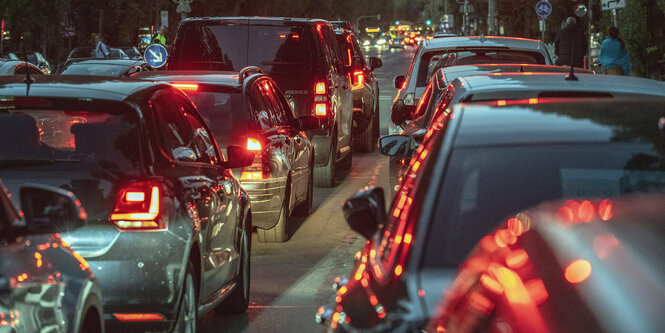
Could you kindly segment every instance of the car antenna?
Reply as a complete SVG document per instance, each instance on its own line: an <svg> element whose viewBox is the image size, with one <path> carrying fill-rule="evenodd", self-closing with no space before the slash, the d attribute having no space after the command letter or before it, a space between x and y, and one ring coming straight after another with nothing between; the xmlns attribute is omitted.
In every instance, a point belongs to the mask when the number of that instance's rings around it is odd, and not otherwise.
<svg viewBox="0 0 665 333"><path fill-rule="evenodd" d="M26 97L30 96L29 95L30 86L34 81L30 74L30 69L28 59L28 55L25 46L25 40L23 43L23 48L25 60L26 76L24 83L26 83Z"/></svg>

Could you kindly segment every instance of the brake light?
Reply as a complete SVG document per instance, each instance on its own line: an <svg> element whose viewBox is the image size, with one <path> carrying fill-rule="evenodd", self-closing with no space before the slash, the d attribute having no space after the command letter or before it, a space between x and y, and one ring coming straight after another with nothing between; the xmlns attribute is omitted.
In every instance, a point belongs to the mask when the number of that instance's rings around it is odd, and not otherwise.
<svg viewBox="0 0 665 333"><path fill-rule="evenodd" d="M198 84L182 83L172 83L173 86L182 90L197 90L198 88Z"/></svg>
<svg viewBox="0 0 665 333"><path fill-rule="evenodd" d="M358 71L353 73L353 82L352 89L358 89L363 87L364 85L364 74L362 71Z"/></svg>
<svg viewBox="0 0 665 333"><path fill-rule="evenodd" d="M327 91L326 88L325 82L317 82L315 86L315 94L320 95L326 94Z"/></svg>
<svg viewBox="0 0 665 333"><path fill-rule="evenodd" d="M120 321L130 322L151 321L163 321L165 320L164 316L158 313L114 313L115 318Z"/></svg>
<svg viewBox="0 0 665 333"><path fill-rule="evenodd" d="M318 116L326 116L327 114L327 105L324 103L317 103L315 106L315 115Z"/></svg>
<svg viewBox="0 0 665 333"><path fill-rule="evenodd" d="M158 184L154 182L140 182L127 185L119 191L120 195L116 201L110 217L111 222L119 229L124 230L142 230L163 229L166 227L159 221L160 207L160 190Z"/></svg>
<svg viewBox="0 0 665 333"><path fill-rule="evenodd" d="M261 149L261 145L259 141L255 139L252 138L248 138L247 141L247 150L254 151L260 151Z"/></svg>

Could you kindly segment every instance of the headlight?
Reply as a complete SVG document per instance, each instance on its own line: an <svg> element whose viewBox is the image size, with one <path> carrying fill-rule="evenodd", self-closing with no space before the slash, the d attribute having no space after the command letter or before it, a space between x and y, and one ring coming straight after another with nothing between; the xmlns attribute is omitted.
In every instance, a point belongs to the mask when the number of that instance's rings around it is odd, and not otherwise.
<svg viewBox="0 0 665 333"><path fill-rule="evenodd" d="M403 100L405 105L410 106L416 105L415 104L415 97L414 93L408 93Z"/></svg>
<svg viewBox="0 0 665 333"><path fill-rule="evenodd" d="M379 39L377 42L378 45L381 45L386 43L386 40L384 39Z"/></svg>
<svg viewBox="0 0 665 333"><path fill-rule="evenodd" d="M365 46L370 46L370 41L366 40L367 41L364 41L362 45Z"/></svg>

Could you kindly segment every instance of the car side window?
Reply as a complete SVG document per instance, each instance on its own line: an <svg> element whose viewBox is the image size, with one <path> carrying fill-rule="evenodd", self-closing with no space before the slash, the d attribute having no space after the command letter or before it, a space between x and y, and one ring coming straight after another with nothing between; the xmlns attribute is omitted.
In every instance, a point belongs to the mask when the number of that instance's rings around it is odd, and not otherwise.
<svg viewBox="0 0 665 333"><path fill-rule="evenodd" d="M341 52L336 42L336 38L334 32L328 27L324 25L324 32L326 36L328 46L330 47L333 62L333 66L336 72L340 74L344 74Z"/></svg>
<svg viewBox="0 0 665 333"><path fill-rule="evenodd" d="M250 93L250 101L251 115L252 121L255 125L263 130L267 130L275 126L274 125L270 115L270 109L267 103L268 101L264 97L260 87L259 83L255 83L252 87Z"/></svg>
<svg viewBox="0 0 665 333"><path fill-rule="evenodd" d="M183 98L178 98L180 101L180 110L189 125L193 135L192 147L195 151L197 155L197 161L207 163L217 163L219 159L213 137L208 131L201 120L196 116L194 108Z"/></svg>
<svg viewBox="0 0 665 333"><path fill-rule="evenodd" d="M337 46L336 39L330 28L325 25L317 25L317 30L319 34L322 45L323 50L326 60L331 72L335 73L339 73L339 66L340 60L339 53L339 47Z"/></svg>
<svg viewBox="0 0 665 333"><path fill-rule="evenodd" d="M160 143L163 149L171 158L175 159L178 152L184 149L193 149L192 145L194 134L186 120L179 109L181 106L176 96L172 92L157 92L153 99L153 104L157 128L160 136Z"/></svg>
<svg viewBox="0 0 665 333"><path fill-rule="evenodd" d="M284 100L284 98L279 91L279 89L275 86L273 82L266 81L267 85L264 84L264 86L267 90L271 103L273 103L275 116L277 120L279 125L289 125L294 118L292 111L288 105Z"/></svg>

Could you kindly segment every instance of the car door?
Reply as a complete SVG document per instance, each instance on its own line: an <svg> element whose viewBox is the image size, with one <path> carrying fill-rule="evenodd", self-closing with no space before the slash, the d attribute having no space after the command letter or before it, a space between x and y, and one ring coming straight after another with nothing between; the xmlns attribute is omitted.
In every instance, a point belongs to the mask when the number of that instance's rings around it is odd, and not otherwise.
<svg viewBox="0 0 665 333"><path fill-rule="evenodd" d="M289 142L288 154L290 159L293 195L299 203L307 194L309 183L309 179L311 155L307 138L304 132L294 127L296 119L288 104L274 82L268 81L270 88L271 100L274 104L274 108L277 118L281 133L287 137Z"/></svg>
<svg viewBox="0 0 665 333"><path fill-rule="evenodd" d="M330 65L329 73L331 88L331 96L335 96L337 100L337 106L335 111L337 115L338 136L339 140L337 147L343 152L346 146L350 150L350 139L352 123L353 103L349 77L343 64L341 53L337 44L335 35L331 28L326 25L322 25L321 33L324 46L328 55L328 61Z"/></svg>

